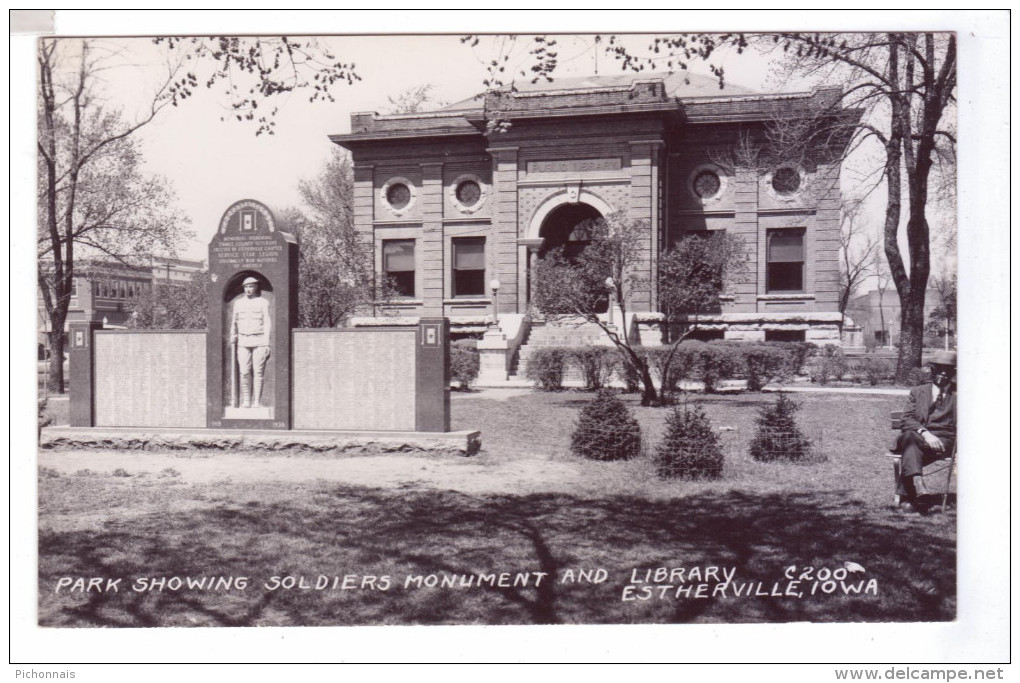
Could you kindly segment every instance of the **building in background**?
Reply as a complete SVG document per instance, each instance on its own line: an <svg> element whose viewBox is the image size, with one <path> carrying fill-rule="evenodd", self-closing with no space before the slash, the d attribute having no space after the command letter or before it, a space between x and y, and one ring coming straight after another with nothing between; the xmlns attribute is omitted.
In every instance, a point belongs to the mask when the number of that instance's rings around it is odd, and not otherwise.
<svg viewBox="0 0 1020 683"><path fill-rule="evenodd" d="M706 337L751 340L800 340L838 344L841 317L837 309L841 141L830 139L828 148L803 150L800 158L758 169L743 154L747 140L763 140L767 126L779 119L802 119L828 112L834 116L858 116L838 108L839 91L825 89L800 93L758 93L702 76L680 73L566 79L483 95L432 112L403 115L352 114L350 133L330 137L352 153L355 177L355 222L362 239L374 249L376 272L394 283L400 297L377 304L375 316L450 316L455 331L497 311L502 332L517 337L531 300L530 267L551 248L584 249L584 237L573 229L582 221L619 212L648 223L641 274L656 283L658 257L689 232L728 231L744 238L752 264L747 277L728 292L702 332ZM638 332L644 344L662 340L655 286L628 301L628 333Z"/></svg>
<svg viewBox="0 0 1020 683"><path fill-rule="evenodd" d="M899 298L894 287L890 287L884 290L873 290L850 300L847 306L847 313L861 330L864 345L868 347L895 347L899 343L901 310ZM930 288L926 291L924 313L926 321L930 320L932 311L944 304L937 289ZM945 338L930 338L926 336L925 346L931 348L947 347Z"/></svg>
<svg viewBox="0 0 1020 683"><path fill-rule="evenodd" d="M188 260L164 257L152 257L148 266L132 266L112 261L84 260L75 264L76 274L72 283L71 296L65 327L71 322L88 321L99 322L106 328L123 328L131 316L134 301L150 291L154 283L181 284L188 282L195 274L204 271L205 261ZM43 360L47 351L46 335L49 330L49 323L41 293L37 294L39 359Z"/></svg>

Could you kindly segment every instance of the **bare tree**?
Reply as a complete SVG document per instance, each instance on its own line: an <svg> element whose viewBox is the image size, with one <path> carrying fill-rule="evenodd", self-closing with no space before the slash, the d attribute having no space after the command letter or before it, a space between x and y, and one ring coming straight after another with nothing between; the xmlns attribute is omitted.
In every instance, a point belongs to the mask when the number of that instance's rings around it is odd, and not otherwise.
<svg viewBox="0 0 1020 683"><path fill-rule="evenodd" d="M104 81L110 70L125 63L125 45L114 40L41 39L37 49L38 80L39 256L38 282L49 321L51 355L62 359L65 343L65 326L79 251L123 261L141 253L159 251L170 254L185 235L186 219L169 209L173 197L165 184L141 174L141 152L131 137L168 109L180 105L200 88L224 84L230 118L255 123L257 133L272 132L274 109L258 108L279 96L298 91L310 92L310 100L331 100L330 86L358 78L350 66L337 61L313 41L265 37L257 38L157 38L155 49L164 49L166 61L147 96L141 96L142 108L129 118L112 101ZM64 388L62 363L52 365L50 381L59 392ZM135 92L145 92L139 83Z"/></svg>
<svg viewBox="0 0 1020 683"><path fill-rule="evenodd" d="M396 96L387 96L388 105L386 113L391 115L404 114L412 114L439 108L445 106L444 102L437 100L433 95L435 88L434 84L428 83L415 86L403 91Z"/></svg>
<svg viewBox="0 0 1020 683"><path fill-rule="evenodd" d="M880 241L872 231L861 211L861 203L857 201L844 201L842 208L840 226L840 288L839 311L845 317L847 307L851 298L856 294L863 283L871 274L874 269Z"/></svg>

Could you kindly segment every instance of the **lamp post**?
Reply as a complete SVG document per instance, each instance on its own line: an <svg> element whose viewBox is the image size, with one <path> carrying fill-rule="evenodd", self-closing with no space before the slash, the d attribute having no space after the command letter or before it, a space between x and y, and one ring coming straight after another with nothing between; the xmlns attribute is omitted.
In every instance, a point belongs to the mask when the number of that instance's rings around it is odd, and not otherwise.
<svg viewBox="0 0 1020 683"><path fill-rule="evenodd" d="M494 320L497 328L499 324L498 297L498 293L502 283L497 278L493 278L490 282L490 287L492 292L494 313Z"/></svg>
<svg viewBox="0 0 1020 683"><path fill-rule="evenodd" d="M605 279L605 284L607 288L609 297L608 302L608 324L613 325L613 306L615 290L615 281L611 275Z"/></svg>

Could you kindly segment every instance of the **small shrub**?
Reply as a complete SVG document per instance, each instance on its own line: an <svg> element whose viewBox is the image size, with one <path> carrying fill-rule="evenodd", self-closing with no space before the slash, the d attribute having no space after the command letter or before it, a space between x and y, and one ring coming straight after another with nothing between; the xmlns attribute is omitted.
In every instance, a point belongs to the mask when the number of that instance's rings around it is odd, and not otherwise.
<svg viewBox="0 0 1020 683"><path fill-rule="evenodd" d="M895 372L895 366L891 361L881 358L869 358L863 360L865 380L871 385L874 386L884 381L894 378Z"/></svg>
<svg viewBox="0 0 1020 683"><path fill-rule="evenodd" d="M570 360L579 370L587 390L597 390L608 385L619 363L619 352L614 348L599 346L584 346L571 349L568 354Z"/></svg>
<svg viewBox="0 0 1020 683"><path fill-rule="evenodd" d="M460 390L465 391L469 390L472 383L477 380L480 367L480 358L478 353L476 340L459 340L451 343L450 354L450 367L451 379L457 382Z"/></svg>
<svg viewBox="0 0 1020 683"><path fill-rule="evenodd" d="M86 468L75 471L75 476L89 477L96 476L95 472L87 468Z"/></svg>
<svg viewBox="0 0 1020 683"><path fill-rule="evenodd" d="M842 349L835 345L826 345L821 348L820 356L823 360L826 374L831 378L838 381L842 380L846 374L848 369L848 361Z"/></svg>
<svg viewBox="0 0 1020 683"><path fill-rule="evenodd" d="M667 417L667 429L665 437L656 452L655 459L656 471L660 477L690 479L717 479L721 477L724 463L724 457L718 436L713 431L709 420L700 406L693 407L685 405L682 409L677 406Z"/></svg>
<svg viewBox="0 0 1020 683"><path fill-rule="evenodd" d="M742 351L742 356L747 383L747 390L754 392L760 392L770 382L787 379L793 374L793 367L796 362L795 354L773 345L750 343Z"/></svg>
<svg viewBox="0 0 1020 683"><path fill-rule="evenodd" d="M813 355L817 353L819 349L818 345L811 342L787 342L786 345L793 349L795 355L793 373L797 375L801 375L805 374L805 365L808 359Z"/></svg>
<svg viewBox="0 0 1020 683"><path fill-rule="evenodd" d="M756 420L757 431L750 445L750 454L753 459L764 462L769 462L778 460L797 461L805 460L810 454L810 442L804 438L796 423L795 414L800 406L788 397L784 392L779 392L777 403L762 407Z"/></svg>
<svg viewBox="0 0 1020 683"><path fill-rule="evenodd" d="M696 377L703 382L705 393L715 393L718 387L718 383L733 376L739 364L739 353L731 346L720 344L699 342L699 347L692 351L696 353L697 363Z"/></svg>
<svg viewBox="0 0 1020 683"><path fill-rule="evenodd" d="M863 383L866 378L866 363L860 359L849 359L847 362L846 376L853 382L858 383Z"/></svg>
<svg viewBox="0 0 1020 683"><path fill-rule="evenodd" d="M542 391L557 391L562 390L564 373L566 362L566 350L561 348L540 348L529 358L525 373L526 377L535 384L536 388Z"/></svg>
<svg viewBox="0 0 1020 683"><path fill-rule="evenodd" d="M174 468L170 467L166 467L159 473L159 478L173 478L180 477L181 473Z"/></svg>
<svg viewBox="0 0 1020 683"><path fill-rule="evenodd" d="M593 460L608 461L631 459L639 454L641 445L641 437L639 424L625 404L611 390L603 389L581 411L571 439L571 451L576 455Z"/></svg>
<svg viewBox="0 0 1020 683"><path fill-rule="evenodd" d="M41 478L59 478L60 476L59 471L53 468L44 466L38 468L38 476Z"/></svg>
<svg viewBox="0 0 1020 683"><path fill-rule="evenodd" d="M37 427L38 436L41 436L41 430L45 427L52 423L52 418L47 411L48 401L45 397L38 400Z"/></svg>
<svg viewBox="0 0 1020 683"><path fill-rule="evenodd" d="M636 370L631 362L621 361L619 365L617 373L619 377L624 384L626 393L636 393L641 389L642 385L641 378L638 370ZM643 351L639 351L639 355L643 355Z"/></svg>
<svg viewBox="0 0 1020 683"><path fill-rule="evenodd" d="M112 476L119 477L130 477L131 475L125 469L121 468L117 468L112 472Z"/></svg>
<svg viewBox="0 0 1020 683"><path fill-rule="evenodd" d="M827 385L830 378L830 369L825 359L818 357L810 359L806 365L805 370L812 383L823 385Z"/></svg>
<svg viewBox="0 0 1020 683"><path fill-rule="evenodd" d="M872 336L865 336L864 341L865 352L870 354L875 352L878 347L878 343L876 339Z"/></svg>
<svg viewBox="0 0 1020 683"><path fill-rule="evenodd" d="M658 382L660 390L660 397L664 403L670 402L674 394L679 388L680 383L691 376L696 366L697 358L696 354L691 352L692 344L684 342L677 346L670 359L671 346L651 347L645 350L651 372ZM669 368L664 367L669 359Z"/></svg>

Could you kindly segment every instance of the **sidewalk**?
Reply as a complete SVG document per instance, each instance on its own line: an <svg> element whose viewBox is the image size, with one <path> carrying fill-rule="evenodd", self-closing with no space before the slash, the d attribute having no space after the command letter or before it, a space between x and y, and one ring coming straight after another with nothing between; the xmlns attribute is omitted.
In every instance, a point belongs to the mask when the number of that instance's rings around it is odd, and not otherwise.
<svg viewBox="0 0 1020 683"><path fill-rule="evenodd" d="M770 392L812 393L863 394L905 396L909 394L909 388L893 387L862 387L806 386L793 384L780 386L767 386L763 391ZM485 390L489 389L512 390L522 393L533 389L533 383L526 380L508 380L504 382L486 382L473 385L472 390ZM746 391L746 380L729 380L719 383L718 393ZM687 391L702 391L704 386L699 382L681 382L680 389ZM576 380L563 381L564 388L570 389L583 388L583 382ZM620 389L624 388L623 382L610 382L610 387Z"/></svg>

